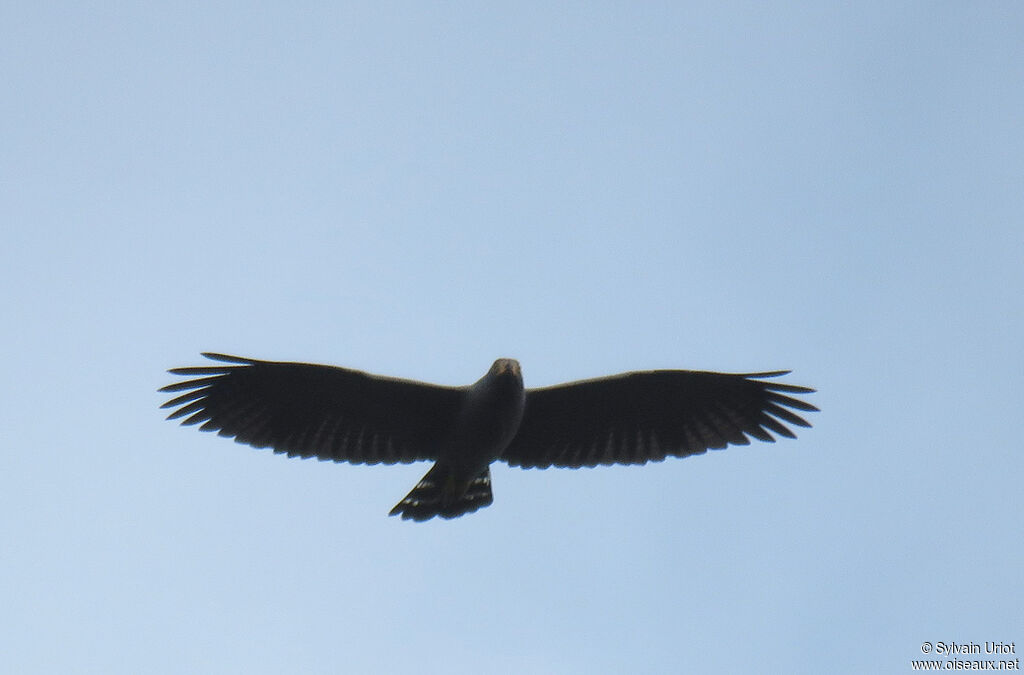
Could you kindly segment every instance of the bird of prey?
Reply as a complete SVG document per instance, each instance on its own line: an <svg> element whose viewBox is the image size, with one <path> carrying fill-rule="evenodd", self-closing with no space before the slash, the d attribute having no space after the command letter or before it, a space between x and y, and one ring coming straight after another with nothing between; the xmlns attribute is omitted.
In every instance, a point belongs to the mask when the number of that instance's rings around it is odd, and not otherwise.
<svg viewBox="0 0 1024 675"><path fill-rule="evenodd" d="M809 428L809 423L789 409L817 412L817 407L786 394L810 394L814 389L766 380L790 371L737 374L681 370L634 372L534 389L524 389L519 362L507 358L497 359L486 374L472 386L452 387L374 375L356 370L304 363L266 361L205 352L207 358L227 364L170 369L170 373L192 378L162 387L161 392L186 392L166 402L162 408L177 408L167 416L249 445L292 456L358 464L433 462L432 468L389 513L420 522L438 516L451 519L492 504L490 465L497 460L525 468L575 468L617 464L641 464L749 443L749 437L774 443L773 435L796 437L784 423Z"/></svg>

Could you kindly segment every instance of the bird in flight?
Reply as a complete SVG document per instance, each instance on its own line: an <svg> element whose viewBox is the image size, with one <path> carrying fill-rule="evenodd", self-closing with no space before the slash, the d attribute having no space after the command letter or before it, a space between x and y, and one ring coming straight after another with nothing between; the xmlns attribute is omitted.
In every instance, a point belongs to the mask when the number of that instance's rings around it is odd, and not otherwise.
<svg viewBox="0 0 1024 675"><path fill-rule="evenodd" d="M167 416L249 445L292 456L358 464L433 462L432 468L389 513L420 522L438 516L451 519L492 504L490 465L498 460L524 468L575 468L617 464L641 464L749 443L749 437L774 443L773 434L796 438L784 423L807 428L810 424L790 409L812 412L818 408L789 394L811 394L814 389L769 381L790 371L737 374L681 370L659 370L628 373L534 389L524 389L520 365L515 359L497 359L486 374L473 385L454 387L375 375L352 369L304 363L266 361L206 352L203 356L225 364L170 369L170 373L191 378L162 387L161 392L184 392L161 406L175 409Z"/></svg>

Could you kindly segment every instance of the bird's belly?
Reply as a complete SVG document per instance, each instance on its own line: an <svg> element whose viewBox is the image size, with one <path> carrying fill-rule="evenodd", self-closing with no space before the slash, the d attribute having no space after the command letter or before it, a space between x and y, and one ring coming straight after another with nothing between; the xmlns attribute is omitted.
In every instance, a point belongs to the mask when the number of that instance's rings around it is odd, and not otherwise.
<svg viewBox="0 0 1024 675"><path fill-rule="evenodd" d="M491 400L489 405L472 405L467 407L460 416L449 442L440 454L439 462L461 469L459 472L474 476L500 457L515 435L522 417L522 405L513 400L496 405Z"/></svg>

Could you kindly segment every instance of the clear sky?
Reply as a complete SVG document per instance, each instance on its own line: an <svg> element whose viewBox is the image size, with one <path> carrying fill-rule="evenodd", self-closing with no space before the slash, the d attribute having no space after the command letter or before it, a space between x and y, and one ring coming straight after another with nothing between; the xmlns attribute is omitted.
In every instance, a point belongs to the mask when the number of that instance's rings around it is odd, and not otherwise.
<svg viewBox="0 0 1024 675"><path fill-rule="evenodd" d="M0 670L12 673L446 673L909 672L924 642L1014 642L1024 651L1021 421L1024 404L1024 10L1019 2L422 3L3 3L0 31L0 312ZM735 371L794 369L787 382L817 387L814 427L791 439L639 467L530 471L494 466L494 506L461 519L414 524L385 516L428 466L366 467L287 459L163 421L165 368L199 364L202 350L327 363L447 384L472 383L500 356L519 358L528 387L637 369L684 368Z"/></svg>

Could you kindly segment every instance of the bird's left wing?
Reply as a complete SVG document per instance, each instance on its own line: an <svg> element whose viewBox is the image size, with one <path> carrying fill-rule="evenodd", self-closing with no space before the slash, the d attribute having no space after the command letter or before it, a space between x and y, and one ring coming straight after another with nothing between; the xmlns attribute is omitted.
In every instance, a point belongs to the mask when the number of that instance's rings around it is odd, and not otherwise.
<svg viewBox="0 0 1024 675"><path fill-rule="evenodd" d="M201 424L200 430L211 431L257 448L269 448L288 455L365 464L411 462L418 460L436 460L441 444L453 423L466 388L445 387L407 380L377 376L355 370L303 363L271 362L204 352L205 357L231 364L171 369L172 374L196 377L163 387L162 392L187 391L161 406L175 409L167 419L184 418L182 425Z"/></svg>
<svg viewBox="0 0 1024 675"><path fill-rule="evenodd" d="M500 458L513 466L546 468L551 466L571 468L612 464L641 464L671 456L682 457L724 447L749 444L748 436L765 441L775 441L770 432L793 438L793 432L782 423L810 427L804 419L788 410L817 411L813 405L784 394L812 393L813 389L762 380L789 373L785 371L743 374L730 374L696 371L666 370L631 373L537 389L527 390L524 415L518 433Z"/></svg>

